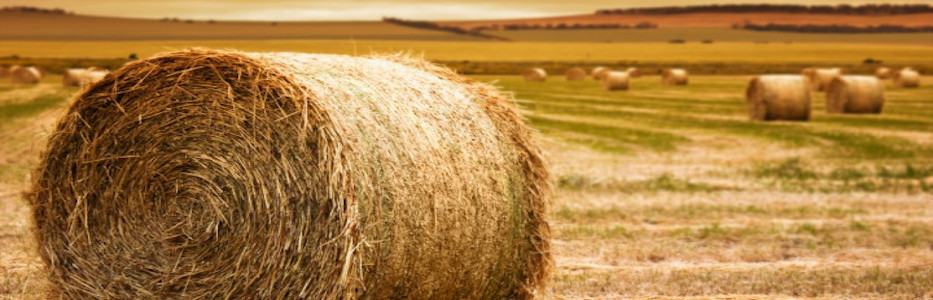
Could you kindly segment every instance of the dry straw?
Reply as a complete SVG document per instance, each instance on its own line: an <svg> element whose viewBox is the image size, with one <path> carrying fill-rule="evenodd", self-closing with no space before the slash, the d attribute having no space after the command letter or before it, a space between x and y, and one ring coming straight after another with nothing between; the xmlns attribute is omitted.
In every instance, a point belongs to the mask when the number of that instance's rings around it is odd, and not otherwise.
<svg viewBox="0 0 933 300"><path fill-rule="evenodd" d="M58 123L34 175L34 188L28 196L37 229L38 244L52 285L52 298L95 299L527 299L541 289L550 267L548 224L544 218L549 196L548 175L539 150L510 100L494 88L422 61L403 58L188 50L132 62L77 95L66 116Z"/></svg>
<svg viewBox="0 0 933 300"><path fill-rule="evenodd" d="M525 81L530 82L542 82L546 81L547 77L546 71L540 68L531 68L523 71L523 77Z"/></svg>
<svg viewBox="0 0 933 300"><path fill-rule="evenodd" d="M607 73L611 71L609 68L602 66L598 66L593 68L591 72L591 76L596 80L600 81L604 80L605 77Z"/></svg>
<svg viewBox="0 0 933 300"><path fill-rule="evenodd" d="M901 87L905 87L912 88L919 87L920 83L920 76L919 72L910 68L904 68L899 71L894 73L893 78L895 85Z"/></svg>
<svg viewBox="0 0 933 300"><path fill-rule="evenodd" d="M584 69L577 67L569 69L566 73L566 77L567 81L578 81L585 80L587 76L586 72Z"/></svg>
<svg viewBox="0 0 933 300"><path fill-rule="evenodd" d="M746 91L748 113L751 120L769 121L776 120L792 120L805 121L810 119L810 92L807 79L803 76L793 75L765 75L755 77L750 81Z"/></svg>
<svg viewBox="0 0 933 300"><path fill-rule="evenodd" d="M668 69L663 72L662 77L662 84L671 85L688 85L688 72L683 69Z"/></svg>
<svg viewBox="0 0 933 300"><path fill-rule="evenodd" d="M867 113L880 114L885 102L884 87L883 83L876 77L872 76L841 76L832 80L827 89L826 100L826 109L827 113Z"/></svg>
<svg viewBox="0 0 933 300"><path fill-rule="evenodd" d="M825 91L826 88L831 80L836 77L842 75L842 70L839 68L831 68L815 69L809 68L803 70L802 74L808 78L811 89L818 91Z"/></svg>
<svg viewBox="0 0 933 300"><path fill-rule="evenodd" d="M875 72L875 76L880 79L890 79L892 75L890 68L884 67L878 67Z"/></svg>
<svg viewBox="0 0 933 300"><path fill-rule="evenodd" d="M630 78L628 72L610 71L605 75L604 82L603 80L605 90L609 91L622 90L628 90Z"/></svg>
<svg viewBox="0 0 933 300"><path fill-rule="evenodd" d="M40 82L42 75L40 71L36 67L31 67L13 66L10 70L10 74L11 80L13 84L36 84Z"/></svg>

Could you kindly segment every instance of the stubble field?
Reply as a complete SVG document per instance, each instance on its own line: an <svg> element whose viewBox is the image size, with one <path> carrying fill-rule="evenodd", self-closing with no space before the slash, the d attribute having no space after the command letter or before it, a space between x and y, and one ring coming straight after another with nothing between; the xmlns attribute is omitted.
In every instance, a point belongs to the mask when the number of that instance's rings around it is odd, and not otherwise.
<svg viewBox="0 0 933 300"><path fill-rule="evenodd" d="M513 76L477 76L513 92L526 119L540 133L538 138L550 161L557 194L550 213L557 267L544 298L560 299L681 297L748 298L864 298L913 299L933 296L933 154L933 88L928 84L916 90L888 86L885 113L872 116L828 115L823 112L822 95L815 95L813 121L804 123L758 123L746 121L743 94L749 76L693 76L688 87L663 87L656 76L634 80L631 91L607 93L595 81L569 82L553 77L547 83L526 83ZM44 287L40 265L30 234L29 211L20 194L28 187L28 175L55 120L60 117L74 88L62 88L54 75L38 86L16 87L0 83L0 214L0 299L38 299Z"/></svg>

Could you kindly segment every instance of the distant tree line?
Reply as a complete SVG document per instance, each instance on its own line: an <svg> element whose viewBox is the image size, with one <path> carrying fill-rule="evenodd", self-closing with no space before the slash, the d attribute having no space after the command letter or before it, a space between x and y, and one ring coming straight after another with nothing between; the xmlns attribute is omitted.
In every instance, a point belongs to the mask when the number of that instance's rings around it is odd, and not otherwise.
<svg viewBox="0 0 933 300"><path fill-rule="evenodd" d="M500 37L484 34L481 31L485 28L473 28L469 30L460 27L443 25L438 23L427 21L408 20L391 17L383 17L381 21L388 23L422 29L436 30L445 31L457 34L466 35L489 39L496 40L502 40L507 41L507 39Z"/></svg>
<svg viewBox="0 0 933 300"><path fill-rule="evenodd" d="M530 30L543 29L566 30L591 29L653 29L658 28L657 24L649 22L643 22L633 25L614 23L585 24L577 23L568 24L568 23L527 24L504 24L506 25L495 24L488 26L477 27L482 30L490 29L493 30Z"/></svg>
<svg viewBox="0 0 933 300"><path fill-rule="evenodd" d="M760 24L747 23L743 24L735 24L732 28L759 31L799 32L804 33L898 33L910 33L933 32L933 26L924 26L910 27L899 25L884 24L876 26L856 26L836 24L823 25L807 24L774 24L776 23Z"/></svg>
<svg viewBox="0 0 933 300"><path fill-rule="evenodd" d="M836 5L815 5L811 6L805 5L761 4L730 4L720 5L714 4L712 5L684 6L622 9L609 9L597 10L595 14L602 15L637 14L659 15L670 14L703 13L785 13L808 14L830 14L853 15L891 15L933 13L933 6L926 4L869 4L856 6L844 4Z"/></svg>
<svg viewBox="0 0 933 300"><path fill-rule="evenodd" d="M59 8L52 8L50 9L34 7L26 6L8 6L2 8L2 12L16 12L39 13L47 14L66 15L73 14L73 12L69 12L63 9Z"/></svg>

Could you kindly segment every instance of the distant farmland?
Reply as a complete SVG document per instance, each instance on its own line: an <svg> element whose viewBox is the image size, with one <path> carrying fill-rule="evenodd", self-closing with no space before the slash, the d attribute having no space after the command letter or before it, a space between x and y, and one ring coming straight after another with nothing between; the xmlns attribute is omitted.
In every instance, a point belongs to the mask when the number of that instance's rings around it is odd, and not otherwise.
<svg viewBox="0 0 933 300"><path fill-rule="evenodd" d="M591 29L569 30L543 29L513 30L488 30L483 33L504 38L515 41L560 42L667 42L675 40L682 40L686 42L740 42L744 41L776 43L793 42L818 43L870 43L903 44L933 44L933 33L897 33L825 34L773 32L764 32L723 28L662 28L642 30L630 29Z"/></svg>

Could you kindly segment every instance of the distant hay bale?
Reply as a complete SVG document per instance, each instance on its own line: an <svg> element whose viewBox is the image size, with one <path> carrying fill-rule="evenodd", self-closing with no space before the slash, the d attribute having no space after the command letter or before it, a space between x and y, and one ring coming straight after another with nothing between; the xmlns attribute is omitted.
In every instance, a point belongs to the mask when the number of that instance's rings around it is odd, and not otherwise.
<svg viewBox="0 0 933 300"><path fill-rule="evenodd" d="M893 74L893 79L896 86L903 87L912 88L919 87L920 83L920 76L919 72L910 68L904 68L899 71Z"/></svg>
<svg viewBox="0 0 933 300"><path fill-rule="evenodd" d="M884 87L883 83L876 77L872 76L840 76L832 80L827 88L826 99L826 109L827 113L838 113L877 114L881 113L885 102Z"/></svg>
<svg viewBox="0 0 933 300"><path fill-rule="evenodd" d="M688 85L688 72L683 69L668 69L663 72L662 77L662 84L671 85Z"/></svg>
<svg viewBox="0 0 933 300"><path fill-rule="evenodd" d="M837 76L841 76L843 72L840 68L827 68L811 69L807 68L801 73L806 76L808 80L810 86L812 90L821 91L825 91L826 88L831 80Z"/></svg>
<svg viewBox="0 0 933 300"><path fill-rule="evenodd" d="M86 299L527 299L541 290L550 267L549 230L545 217L549 194L549 178L539 150L531 141L532 134L506 96L490 86L426 62L407 58L188 50L131 62L80 93L52 134L33 177L34 184L27 198L34 218L39 251L46 266L53 298Z"/></svg>
<svg viewBox="0 0 933 300"><path fill-rule="evenodd" d="M42 77L41 73L35 67L31 67L13 66L10 71L11 80L13 84L35 84L39 83Z"/></svg>
<svg viewBox="0 0 933 300"><path fill-rule="evenodd" d="M605 90L609 91L622 90L629 90L630 75L626 72L614 71L610 71L605 74L604 80L604 86Z"/></svg>
<svg viewBox="0 0 933 300"><path fill-rule="evenodd" d="M884 67L878 67L875 72L875 76L880 79L890 79L892 74L890 68Z"/></svg>
<svg viewBox="0 0 933 300"><path fill-rule="evenodd" d="M598 66L594 68L593 68L591 72L591 76L596 80L600 81L604 80L606 74L611 71L609 68L602 66Z"/></svg>
<svg viewBox="0 0 933 300"><path fill-rule="evenodd" d="M547 72L540 68L531 68L523 71L523 77L526 82L542 82L546 81L547 77Z"/></svg>
<svg viewBox="0 0 933 300"><path fill-rule="evenodd" d="M641 74L637 67L630 67L628 68L627 68L625 72L628 73L629 77L632 78L640 78L641 76Z"/></svg>
<svg viewBox="0 0 933 300"><path fill-rule="evenodd" d="M76 68L70 68L63 71L62 80L63 86L81 86L81 81L84 77L88 71L86 69Z"/></svg>
<svg viewBox="0 0 933 300"><path fill-rule="evenodd" d="M566 73L566 77L567 81L578 81L585 80L587 76L586 72L584 69L577 67L569 69Z"/></svg>
<svg viewBox="0 0 933 300"><path fill-rule="evenodd" d="M764 75L755 77L750 81L746 91L746 97L748 113L751 120L767 121L778 120L790 120L805 121L810 119L810 90L807 79L803 76L793 75Z"/></svg>
<svg viewBox="0 0 933 300"><path fill-rule="evenodd" d="M10 76L10 70L9 68L4 66L0 66L0 79L6 78Z"/></svg>
<svg viewBox="0 0 933 300"><path fill-rule="evenodd" d="M80 81L80 86L87 86L95 83L99 81L104 79L109 72L109 71L96 70L94 71L86 71Z"/></svg>

